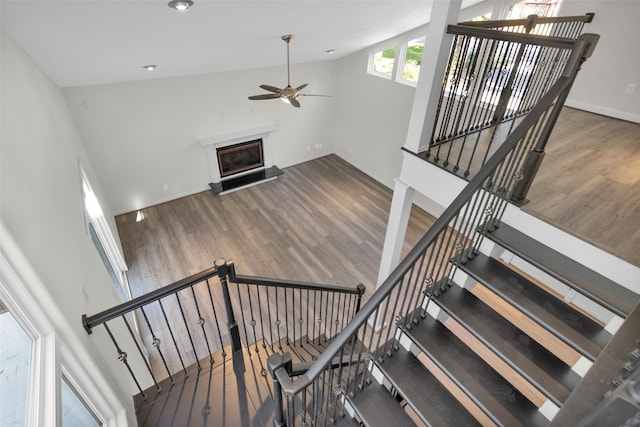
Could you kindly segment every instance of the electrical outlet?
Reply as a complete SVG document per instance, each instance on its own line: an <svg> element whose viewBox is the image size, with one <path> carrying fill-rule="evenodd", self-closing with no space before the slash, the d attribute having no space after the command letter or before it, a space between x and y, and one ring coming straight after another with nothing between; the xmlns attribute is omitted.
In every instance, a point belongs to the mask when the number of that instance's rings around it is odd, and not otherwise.
<svg viewBox="0 0 640 427"><path fill-rule="evenodd" d="M163 186L163 190L165 190L165 191L169 189L169 188L168 184L164 184Z"/></svg>
<svg viewBox="0 0 640 427"><path fill-rule="evenodd" d="M308 146L307 149L307 151L311 151L311 146Z"/></svg>
<svg viewBox="0 0 640 427"><path fill-rule="evenodd" d="M322 147L322 144L315 144L315 149L318 149Z"/></svg>
<svg viewBox="0 0 640 427"><path fill-rule="evenodd" d="M637 84L635 83L629 83L626 88L625 92L624 93L628 95L629 95L633 94L637 86Z"/></svg>

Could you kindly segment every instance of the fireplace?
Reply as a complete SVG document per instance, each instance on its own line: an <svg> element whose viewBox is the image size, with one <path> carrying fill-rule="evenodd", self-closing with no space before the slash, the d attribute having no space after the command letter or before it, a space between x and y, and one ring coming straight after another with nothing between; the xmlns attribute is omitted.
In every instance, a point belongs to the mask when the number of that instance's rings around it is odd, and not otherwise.
<svg viewBox="0 0 640 427"><path fill-rule="evenodd" d="M216 149L219 170L221 178L254 169L264 167L264 161L262 143L262 138L253 140Z"/></svg>
<svg viewBox="0 0 640 427"><path fill-rule="evenodd" d="M229 132L197 140L199 144L206 148L209 160L212 181L209 185L213 192L217 194L229 192L262 182L274 179L283 173L273 164L272 155L272 148L269 142L269 134L278 129L273 123L259 127Z"/></svg>

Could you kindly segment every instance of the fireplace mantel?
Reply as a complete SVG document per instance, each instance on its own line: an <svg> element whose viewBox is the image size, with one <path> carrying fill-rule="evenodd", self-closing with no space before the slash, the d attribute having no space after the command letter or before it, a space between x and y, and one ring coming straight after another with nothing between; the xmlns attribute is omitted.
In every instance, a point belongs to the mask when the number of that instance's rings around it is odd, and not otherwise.
<svg viewBox="0 0 640 427"><path fill-rule="evenodd" d="M268 140L269 134L279 128L273 124L266 124L258 127L241 129L220 134L200 139L196 142L206 148L210 166L212 184L216 185L227 180L240 177L255 172L261 168L253 169L237 174L222 178L218 163L217 149L240 143L257 139L262 139L263 157L264 167L260 169L267 171L273 167L272 148Z"/></svg>
<svg viewBox="0 0 640 427"><path fill-rule="evenodd" d="M269 134L271 132L278 130L278 127L274 124L269 124L258 127L238 130L212 136L200 139L197 141L203 146L207 146L214 145L218 147L224 146L259 138Z"/></svg>

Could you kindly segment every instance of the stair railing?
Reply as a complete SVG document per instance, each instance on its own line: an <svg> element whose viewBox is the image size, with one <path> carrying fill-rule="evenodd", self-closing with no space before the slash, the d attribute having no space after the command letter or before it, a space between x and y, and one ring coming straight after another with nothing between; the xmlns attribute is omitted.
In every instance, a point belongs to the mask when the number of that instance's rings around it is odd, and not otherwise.
<svg viewBox="0 0 640 427"><path fill-rule="evenodd" d="M254 346L254 351L259 353L259 346L274 353L283 351L282 342L288 345L295 344L303 346L313 341L323 344L339 333L360 309L365 289L364 284L359 284L355 288L314 283L240 275L236 274L235 265L231 261L227 263L229 282L236 288L231 292L238 297L233 301L244 301L244 309L238 308L241 313L242 331L246 347Z"/></svg>
<svg viewBox="0 0 640 427"><path fill-rule="evenodd" d="M106 333L114 345L117 357L127 369L142 399L147 399L146 389L152 387L160 394L164 377L173 385L176 381L175 377L181 370L185 379L193 370L188 368L195 364L200 372L204 363L215 364L214 355L218 351L224 359L229 348L234 353L243 349L243 337L248 352L255 342L254 351L259 352L259 342L265 351L269 349L274 353L281 339L297 341L304 335L317 339L325 339L339 333L360 307L365 288L362 284L355 287L345 287L267 278L237 275L232 261L218 259L212 267L112 308L91 316L82 315L82 322L86 331L91 335L99 325L98 333ZM132 325L134 316L140 327L140 335L136 334Z"/></svg>
<svg viewBox="0 0 640 427"><path fill-rule="evenodd" d="M446 290L456 269L454 261L462 262L477 251L483 239L483 232L497 224L502 216L515 185L523 178L524 156L535 146L537 139L570 89L575 75L596 37L583 36L578 40L560 40L571 52L563 73L478 172L427 232L380 286L353 319L306 371L293 373L289 364L279 356L270 356L268 363L275 382L274 391L281 390L283 396L276 396L275 402L284 401L281 407L276 407L274 425L323 425L350 410L347 397L354 396L371 381L371 376L376 374L375 364L392 355L399 345L399 337L403 329L410 328L426 315L432 297ZM333 368L336 359L347 361L337 370Z"/></svg>
<svg viewBox="0 0 640 427"><path fill-rule="evenodd" d="M592 21L593 13L582 16L543 18L533 15L523 20L466 22L448 27L448 33L454 35L449 61L439 101L436 119L428 150L424 155L430 161L467 179L481 167L497 145L501 144L517 123L517 119L528 113L562 73L570 52L559 40L575 40L581 32L585 23Z"/></svg>

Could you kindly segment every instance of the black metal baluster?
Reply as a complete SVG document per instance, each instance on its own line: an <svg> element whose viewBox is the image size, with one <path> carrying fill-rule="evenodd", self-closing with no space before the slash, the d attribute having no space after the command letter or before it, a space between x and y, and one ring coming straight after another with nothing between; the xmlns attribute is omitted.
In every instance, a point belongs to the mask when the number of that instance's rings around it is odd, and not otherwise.
<svg viewBox="0 0 640 427"><path fill-rule="evenodd" d="M124 314L121 316L136 347L153 381L156 388L157 392L161 392L161 387L160 387L152 370L147 360L146 356L142 350L138 341L129 323L126 318L126 314Z"/></svg>
<svg viewBox="0 0 640 427"><path fill-rule="evenodd" d="M312 383L312 407L313 415L311 425L313 426L317 426L318 418L318 383L318 379L316 378Z"/></svg>
<svg viewBox="0 0 640 427"><path fill-rule="evenodd" d="M288 311L287 294L287 288L283 288L284 294L284 302L285 322L285 328L286 344L289 345L290 344L289 333L290 328L289 327L288 315L289 309Z"/></svg>
<svg viewBox="0 0 640 427"><path fill-rule="evenodd" d="M247 290L247 294L249 303L249 310L251 318L249 323L252 328L253 332L254 338L255 353L257 354L259 349L258 348L258 341L256 333L256 323L257 323L254 316L254 312L252 302L250 289L251 285L246 285ZM249 351L249 346L248 349Z"/></svg>
<svg viewBox="0 0 640 427"><path fill-rule="evenodd" d="M250 351L249 337L248 336L249 334L245 317L244 311L243 300L240 293L240 284L236 282L236 287L237 291L239 308L241 313L242 324L245 337L245 342L247 350Z"/></svg>
<svg viewBox="0 0 640 427"><path fill-rule="evenodd" d="M198 317L197 323L200 325L209 355L210 359L210 363L212 364L214 363L213 354L210 347L208 338L206 333L205 324L206 322L204 318L202 317L198 302L195 293L194 287L190 286L191 291L196 310Z"/></svg>
<svg viewBox="0 0 640 427"><path fill-rule="evenodd" d="M273 330L273 326L271 312L271 308L272 306L271 301L269 295L269 287L265 287L267 303L267 307L269 326L270 340L270 344L272 352L273 353L275 353L274 345ZM277 289L276 291L276 303L277 301Z"/></svg>
<svg viewBox="0 0 640 427"><path fill-rule="evenodd" d="M276 288L275 291L275 302L276 318L275 322L277 334L278 344L279 350L282 351L281 335L280 330L280 326L281 322L279 318L280 314L278 300L279 302L278 293L278 288Z"/></svg>
<svg viewBox="0 0 640 427"><path fill-rule="evenodd" d="M180 348L178 345L176 340L165 310L161 300L158 300L166 325L169 331L171 337L183 370L186 379L188 377L188 373L185 366L182 356L180 352Z"/></svg>
<svg viewBox="0 0 640 427"><path fill-rule="evenodd" d="M329 341L331 341L335 335L334 334L335 332L333 326L334 326L335 312L336 307L335 306L335 297L336 293L332 291L331 296L331 313L328 318L329 324Z"/></svg>
<svg viewBox="0 0 640 427"><path fill-rule="evenodd" d="M302 300L302 295L303 291L304 290L301 289L297 290L299 297L299 317L298 321L299 325L299 331L300 343L302 346L303 342L302 338L303 336L303 326L304 320ZM307 313L308 311L308 304L307 306Z"/></svg>
<svg viewBox="0 0 640 427"><path fill-rule="evenodd" d="M329 301L329 297L328 292L324 292L325 298L324 320L324 342L328 341L327 333L328 333L327 323L329 320L328 321Z"/></svg>
<svg viewBox="0 0 640 427"><path fill-rule="evenodd" d="M317 295L318 291L314 289L314 313L312 329L313 335L311 340L313 341L317 335L315 331L316 331L315 327L318 322L317 321L318 316L317 313L318 313L317 306Z"/></svg>
<svg viewBox="0 0 640 427"><path fill-rule="evenodd" d="M306 318L306 342L309 343L309 317L311 309L310 308L310 291L308 288L306 291L306 301L307 305Z"/></svg>
<svg viewBox="0 0 640 427"><path fill-rule="evenodd" d="M301 405L302 407L300 412L301 414L301 427L306 427L307 424L306 419L306 404L307 390L305 387L302 391Z"/></svg>
<svg viewBox="0 0 640 427"><path fill-rule="evenodd" d="M115 346L118 354L118 360L125 364L141 395L144 400L147 400L147 396L143 391L136 377L127 360L127 353L123 351L119 346L108 326L106 322L103 324L108 334Z"/></svg>
<svg viewBox="0 0 640 427"><path fill-rule="evenodd" d="M261 331L262 346L265 351L267 346L266 342L266 338L264 330L264 321L262 308L263 306L260 296L260 286L256 284L256 290L258 301L258 306L260 323ZM268 303L268 294L267 296L267 305ZM268 311L268 306L267 309Z"/></svg>
<svg viewBox="0 0 640 427"><path fill-rule="evenodd" d="M175 382L167 363L163 353L160 348L161 340L156 336L145 311L144 312L144 307L139 307L147 324L152 337L152 345L158 352L160 356L168 376L170 379L171 384L175 384Z"/></svg>
<svg viewBox="0 0 640 427"><path fill-rule="evenodd" d="M224 350L224 346L222 338L222 335L218 318L216 308L214 302L210 285L209 280L210 279L206 279L206 283L210 301L214 317L216 327L220 343L220 348L222 352L222 356L226 358L226 351Z"/></svg>
<svg viewBox="0 0 640 427"><path fill-rule="evenodd" d="M175 293L175 294L179 307L184 324L187 334L193 350L195 359L198 366L198 370L201 370L201 366L200 364L198 355L193 340L188 324L182 304L180 299L178 293Z"/></svg>

